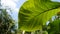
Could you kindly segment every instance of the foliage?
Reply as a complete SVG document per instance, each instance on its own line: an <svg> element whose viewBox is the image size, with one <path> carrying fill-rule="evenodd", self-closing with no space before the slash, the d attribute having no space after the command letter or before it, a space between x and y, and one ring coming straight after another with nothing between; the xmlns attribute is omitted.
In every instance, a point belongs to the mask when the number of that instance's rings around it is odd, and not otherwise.
<svg viewBox="0 0 60 34"><path fill-rule="evenodd" d="M60 5L60 2L53 2L50 0L29 0L25 2L21 7L19 11L18 17L19 27L20 30L31 31L41 30L42 29L42 25L46 25L46 22L53 16L57 14L57 12L60 12L60 7L59 9Z"/></svg>
<svg viewBox="0 0 60 34"><path fill-rule="evenodd" d="M7 13L6 9L0 9L0 34L12 34L11 30L14 30L15 26L14 21L11 16Z"/></svg>
<svg viewBox="0 0 60 34"><path fill-rule="evenodd" d="M60 26L59 28L60 24L60 20L58 19L54 20L51 24L50 22L48 26L50 26L50 29L47 30L49 34L60 34Z"/></svg>

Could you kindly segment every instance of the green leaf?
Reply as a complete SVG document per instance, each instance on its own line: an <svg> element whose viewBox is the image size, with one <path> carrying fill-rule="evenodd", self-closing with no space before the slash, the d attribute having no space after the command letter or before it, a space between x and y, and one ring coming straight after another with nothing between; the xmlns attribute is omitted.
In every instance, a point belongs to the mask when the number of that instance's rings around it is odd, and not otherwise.
<svg viewBox="0 0 60 34"><path fill-rule="evenodd" d="M43 34L48 34L48 32L47 31L43 31Z"/></svg>
<svg viewBox="0 0 60 34"><path fill-rule="evenodd" d="M51 29L48 29L49 34L58 34L59 33L60 34L60 26L59 28L60 24L60 20L54 20L53 22L49 24L50 28Z"/></svg>
<svg viewBox="0 0 60 34"><path fill-rule="evenodd" d="M33 31L42 29L42 25L45 25L48 20L53 16L57 14L58 11L59 13L60 9L59 6L60 8L60 3L56 2L53 2L49 0L29 0L25 2L20 9L19 12L18 16L19 28L21 30L29 31Z"/></svg>

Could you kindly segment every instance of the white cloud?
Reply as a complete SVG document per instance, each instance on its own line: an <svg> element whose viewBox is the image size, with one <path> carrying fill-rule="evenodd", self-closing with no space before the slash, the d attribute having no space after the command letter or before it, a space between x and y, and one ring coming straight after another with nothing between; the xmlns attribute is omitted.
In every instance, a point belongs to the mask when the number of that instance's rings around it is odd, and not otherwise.
<svg viewBox="0 0 60 34"><path fill-rule="evenodd" d="M20 0L11 0L17 2Z"/></svg>
<svg viewBox="0 0 60 34"><path fill-rule="evenodd" d="M19 8L14 8L16 9L12 10L18 12L19 10Z"/></svg>
<svg viewBox="0 0 60 34"><path fill-rule="evenodd" d="M17 3L21 5L20 6L26 1L24 0L1 0L2 5L13 10L13 11L17 11L18 13L19 8L17 8Z"/></svg>
<svg viewBox="0 0 60 34"><path fill-rule="evenodd" d="M13 9L16 8L16 3L14 1L10 0L2 0L2 2L1 2L3 6L8 6L8 7Z"/></svg>

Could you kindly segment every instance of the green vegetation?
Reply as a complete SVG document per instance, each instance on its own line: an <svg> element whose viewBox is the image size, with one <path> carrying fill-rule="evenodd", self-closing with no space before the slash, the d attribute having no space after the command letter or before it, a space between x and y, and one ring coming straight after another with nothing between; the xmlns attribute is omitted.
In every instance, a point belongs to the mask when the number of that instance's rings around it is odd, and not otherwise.
<svg viewBox="0 0 60 34"><path fill-rule="evenodd" d="M18 28L16 31L15 26L15 22L11 16L7 13L7 9L0 8L0 34L60 34L60 2L54 2L50 0L27 0L21 7L19 10L18 17ZM49 24L47 24L47 21L49 21ZM55 19L52 18L54 15ZM1 4L0 7L2 6ZM53 19L53 20L52 21L52 19Z"/></svg>
<svg viewBox="0 0 60 34"><path fill-rule="evenodd" d="M54 27L53 27L55 25L55 28L57 28L56 30L59 30L59 25L58 24L59 24L59 20L57 21L57 24L55 20L53 21L52 20L50 21L51 18L52 18L52 16L54 16L57 15L58 16L57 13L60 12L60 2L54 2L50 0L29 0L25 2L21 7L19 11L19 14L18 14L18 24L19 24L19 30L22 30L22 31L32 32L32 31L36 31L39 30L41 34L43 34L43 32L44 32L44 34L55 34L55 30L51 30L54 29ZM46 25L47 21L50 21L51 22L51 21L56 23L52 23L52 25L49 25L50 23L48 25ZM50 27L53 27L53 28L52 28L48 30L48 25L49 25ZM57 32L60 32L60 31L58 31L56 32L57 33ZM52 31L50 32L50 30ZM43 31L41 32L41 31ZM54 33L53 32L54 31ZM59 14L60 15L60 14ZM56 18L55 18L56 19ZM53 26L52 25L53 25ZM45 32L44 31L45 31ZM29 33L28 34L29 34Z"/></svg>
<svg viewBox="0 0 60 34"><path fill-rule="evenodd" d="M18 16L19 18L18 22L19 20L19 29L27 31L31 31L40 30L42 27L42 25L46 25L46 23L51 17L52 19L52 16L56 15L58 11L59 13L60 9L59 6L60 8L60 3L56 2L53 2L49 0L30 0L32 1L29 0L23 4L20 10L18 15L20 16Z"/></svg>

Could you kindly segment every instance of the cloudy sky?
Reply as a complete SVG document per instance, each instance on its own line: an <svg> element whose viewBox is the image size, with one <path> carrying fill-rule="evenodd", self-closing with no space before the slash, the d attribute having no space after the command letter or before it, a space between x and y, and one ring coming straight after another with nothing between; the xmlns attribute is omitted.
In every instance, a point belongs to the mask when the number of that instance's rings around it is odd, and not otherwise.
<svg viewBox="0 0 60 34"><path fill-rule="evenodd" d="M8 13L12 16L13 19L17 21L18 19L18 11L21 6L25 1L26 0L1 0L2 5L4 6L12 9L12 15L8 9Z"/></svg>

